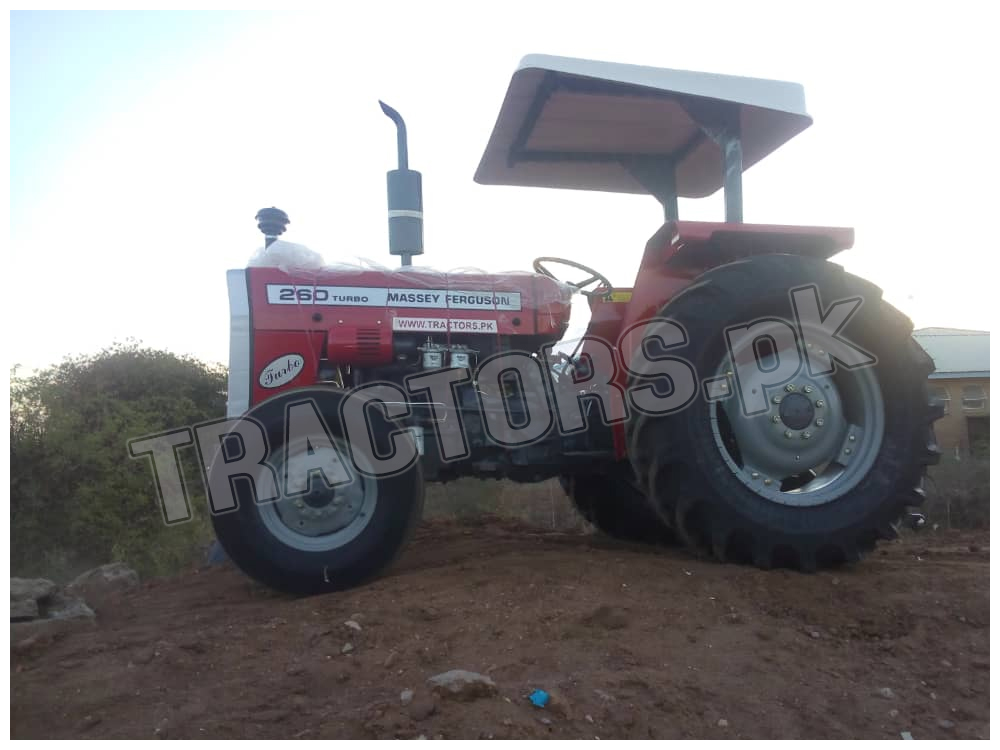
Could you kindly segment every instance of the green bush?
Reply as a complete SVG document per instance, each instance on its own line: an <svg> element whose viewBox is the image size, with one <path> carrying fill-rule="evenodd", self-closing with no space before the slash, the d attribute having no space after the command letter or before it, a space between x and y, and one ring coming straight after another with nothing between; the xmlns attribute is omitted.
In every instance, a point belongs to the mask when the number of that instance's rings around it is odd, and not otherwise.
<svg viewBox="0 0 1000 750"><path fill-rule="evenodd" d="M111 561L124 561L146 575L164 574L190 563L211 537L198 468L191 448L181 449L191 490L194 521L169 527L164 524L148 459L131 460L127 450L127 441L225 415L226 370L184 357L130 343L115 345L99 353L71 359L22 379L11 373L11 564L13 574L64 578L89 567Z"/></svg>
<svg viewBox="0 0 1000 750"><path fill-rule="evenodd" d="M929 470L929 480L926 484L927 500L923 509L929 523L937 524L943 528L980 529L989 528L989 457L968 458L960 460L944 455L941 462Z"/></svg>

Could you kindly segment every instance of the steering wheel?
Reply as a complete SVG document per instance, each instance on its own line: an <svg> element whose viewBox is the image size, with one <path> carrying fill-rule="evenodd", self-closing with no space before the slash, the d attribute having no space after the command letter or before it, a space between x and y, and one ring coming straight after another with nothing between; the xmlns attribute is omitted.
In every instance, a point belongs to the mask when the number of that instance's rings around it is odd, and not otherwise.
<svg viewBox="0 0 1000 750"><path fill-rule="evenodd" d="M596 296L598 287L589 291L584 291L584 288L598 281L609 290L613 287L609 280L596 270L571 260L554 257L538 257L533 262L533 267L536 272L566 284L586 296ZM549 270L543 263L553 263L563 265L586 272L590 277L578 283L570 282L564 282ZM607 292L600 292L603 295Z"/></svg>

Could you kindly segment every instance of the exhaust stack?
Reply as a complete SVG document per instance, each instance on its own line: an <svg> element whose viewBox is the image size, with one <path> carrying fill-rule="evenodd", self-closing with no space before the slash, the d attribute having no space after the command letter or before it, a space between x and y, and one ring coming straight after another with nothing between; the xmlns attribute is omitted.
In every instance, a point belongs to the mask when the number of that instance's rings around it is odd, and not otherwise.
<svg viewBox="0 0 1000 750"><path fill-rule="evenodd" d="M422 175L419 172L408 168L408 153L406 127L402 117L397 111L383 102L379 101L382 112L396 124L397 132L398 169L387 172L388 219L389 223L389 250L391 254L401 256L401 266L410 266L414 255L423 254Z"/></svg>

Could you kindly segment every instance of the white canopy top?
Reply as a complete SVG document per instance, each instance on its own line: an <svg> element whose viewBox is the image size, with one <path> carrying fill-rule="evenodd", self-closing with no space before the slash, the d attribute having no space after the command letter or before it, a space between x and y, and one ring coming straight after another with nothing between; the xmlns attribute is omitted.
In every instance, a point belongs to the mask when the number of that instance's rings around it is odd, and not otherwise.
<svg viewBox="0 0 1000 750"><path fill-rule="evenodd" d="M674 159L678 196L696 198L711 194L723 186L722 154L719 145L705 133L690 112L723 112L727 103L734 114L738 112L745 170L811 124L805 109L803 86L795 83L531 54L523 59L513 76L496 123L475 177L477 183L563 188L632 193L649 193L624 164L653 157Z"/></svg>

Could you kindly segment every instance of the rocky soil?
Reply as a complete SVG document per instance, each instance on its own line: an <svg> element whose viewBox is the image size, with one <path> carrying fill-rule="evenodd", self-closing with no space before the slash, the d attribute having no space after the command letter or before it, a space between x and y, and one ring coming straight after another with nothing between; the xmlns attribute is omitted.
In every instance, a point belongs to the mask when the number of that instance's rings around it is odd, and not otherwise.
<svg viewBox="0 0 1000 750"><path fill-rule="evenodd" d="M403 738L808 738L857 737L972 738L989 736L989 534L925 532L885 546L859 566L812 575L726 566L692 559L683 552L624 545L600 537L543 533L498 521L426 523L391 573L358 590L299 600L264 590L227 565L207 567L174 579L96 588L91 623L65 628L11 625L11 736L15 738L340 738L358 737Z"/></svg>

